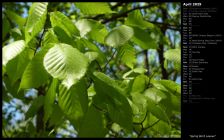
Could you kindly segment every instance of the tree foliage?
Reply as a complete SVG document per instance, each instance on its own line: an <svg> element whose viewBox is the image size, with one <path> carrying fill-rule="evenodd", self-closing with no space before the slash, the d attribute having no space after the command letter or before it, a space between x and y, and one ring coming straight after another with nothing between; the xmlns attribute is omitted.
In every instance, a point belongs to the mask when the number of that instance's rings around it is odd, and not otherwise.
<svg viewBox="0 0 224 140"><path fill-rule="evenodd" d="M2 11L2 19L3 23L2 38L3 62L2 66L3 100L3 127L2 132L4 137L180 137L180 44L180 4L178 3L136 2L132 3L114 2L99 2L83 3L79 2L55 3L48 2L16 3L3 3Z"/></svg>

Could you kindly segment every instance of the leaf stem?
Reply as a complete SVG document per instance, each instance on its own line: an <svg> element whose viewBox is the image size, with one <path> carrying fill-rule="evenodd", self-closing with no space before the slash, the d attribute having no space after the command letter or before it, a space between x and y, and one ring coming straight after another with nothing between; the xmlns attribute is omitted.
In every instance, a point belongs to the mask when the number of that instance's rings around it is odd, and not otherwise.
<svg viewBox="0 0 224 140"><path fill-rule="evenodd" d="M117 50L115 50L112 55L103 68L103 70L104 72L106 68L109 63L113 58Z"/></svg>

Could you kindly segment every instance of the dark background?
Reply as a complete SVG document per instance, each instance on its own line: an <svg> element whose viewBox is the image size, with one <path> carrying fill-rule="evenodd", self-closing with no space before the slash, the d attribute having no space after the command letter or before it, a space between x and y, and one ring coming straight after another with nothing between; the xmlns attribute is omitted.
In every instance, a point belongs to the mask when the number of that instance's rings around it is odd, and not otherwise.
<svg viewBox="0 0 224 140"><path fill-rule="evenodd" d="M217 45L206 45L206 49L203 50L200 55L202 57L206 57L208 64L205 72L199 75L203 78L202 82L196 86L194 85L192 91L193 95L200 95L203 97L212 97L216 100L200 100L199 103L185 103L184 104L182 100L182 138L189 139L191 135L216 135L217 139L217 127L221 122L219 118L221 114L222 107L217 105L218 99L222 98L220 96L223 92L223 77L224 73L223 64L223 54L224 50L223 41ZM202 7L216 7L218 10L209 21L208 18L197 20L193 19L192 23L201 25L193 28L193 34L222 34L222 41L223 39L223 26L224 12L223 10L224 6L222 1L217 2L213 1L208 2L208 1L202 1ZM193 78L197 75L192 75ZM207 139L204 136L203 139Z"/></svg>

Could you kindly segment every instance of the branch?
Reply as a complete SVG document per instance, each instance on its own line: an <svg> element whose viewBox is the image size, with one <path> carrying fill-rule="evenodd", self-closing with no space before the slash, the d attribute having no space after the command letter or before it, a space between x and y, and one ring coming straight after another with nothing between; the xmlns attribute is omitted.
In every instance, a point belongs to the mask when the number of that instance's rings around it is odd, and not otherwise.
<svg viewBox="0 0 224 140"><path fill-rule="evenodd" d="M149 75L150 75L150 68L148 58L148 50L144 50L145 60L145 66L147 70L146 74Z"/></svg>
<svg viewBox="0 0 224 140"><path fill-rule="evenodd" d="M43 122L44 114L44 109L42 105L41 108L38 110L36 120L37 123L36 127L36 131L42 133L40 132L44 131L44 120ZM44 96L44 95L46 91L45 92L45 88L46 87L42 86L38 88L38 96Z"/></svg>
<svg viewBox="0 0 224 140"><path fill-rule="evenodd" d="M43 36L45 34L46 28L45 30L46 26L46 23L45 23L43 31L41 35L36 49L34 53L35 56L36 53L38 48L40 47Z"/></svg>
<svg viewBox="0 0 224 140"><path fill-rule="evenodd" d="M145 6L137 7L136 7L127 11L117 15L115 15L109 18L103 20L102 23L104 24L111 21L116 20L118 18L122 17L126 17L128 14L129 13L135 10L141 9L145 9L153 7L162 4L160 3L153 3Z"/></svg>
<svg viewBox="0 0 224 140"><path fill-rule="evenodd" d="M142 128L138 135L138 138L141 136L144 131L152 127L157 124L160 120L157 120L157 121L153 123L153 124L149 126L144 128L142 124Z"/></svg>
<svg viewBox="0 0 224 140"><path fill-rule="evenodd" d="M147 111L145 116L143 120L139 123L133 122L134 125L141 125L141 129L139 133L134 129L134 130L137 134L138 136L137 137L139 138L143 132L144 130L143 122L146 120L148 113L148 111Z"/></svg>
<svg viewBox="0 0 224 140"><path fill-rule="evenodd" d="M160 26L166 26L167 29L173 30L181 32L181 28L180 25L174 25L166 23L154 21L146 20L144 18L144 20L154 24L156 24Z"/></svg>
<svg viewBox="0 0 224 140"><path fill-rule="evenodd" d="M159 46L159 48L157 50L159 57L160 69L161 67L162 73L162 78L164 79L168 79L168 74L164 66L164 59L165 61L164 54L164 44L160 43ZM162 19L164 22L167 18L167 11L165 9L161 8L162 12ZM165 33L167 29L167 26L163 24L162 28L161 26L161 31L164 36L165 36Z"/></svg>

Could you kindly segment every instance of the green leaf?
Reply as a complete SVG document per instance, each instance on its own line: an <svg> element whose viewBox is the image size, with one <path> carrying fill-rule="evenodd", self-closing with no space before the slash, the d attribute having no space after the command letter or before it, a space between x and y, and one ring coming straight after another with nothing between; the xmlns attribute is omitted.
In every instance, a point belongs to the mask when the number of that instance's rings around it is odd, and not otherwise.
<svg viewBox="0 0 224 140"><path fill-rule="evenodd" d="M53 107L56 95L56 89L58 84L58 80L57 79L53 79L49 88L46 94L44 102L44 121L45 125L47 121L48 120L53 112L54 107L53 109Z"/></svg>
<svg viewBox="0 0 224 140"><path fill-rule="evenodd" d="M152 100L148 98L147 101L148 99L148 108L149 112L150 112L159 119L164 121L168 123L170 123L170 121L164 109L157 104Z"/></svg>
<svg viewBox="0 0 224 140"><path fill-rule="evenodd" d="M170 92L175 95L180 95L181 93L181 86L175 82L170 80L153 80L152 82L155 87L161 90L168 92Z"/></svg>
<svg viewBox="0 0 224 140"><path fill-rule="evenodd" d="M58 11L54 12L53 11L50 15L50 19L52 27L55 28L55 27L60 28L71 38L73 38L77 36L79 36L79 31L71 20L66 16L62 13Z"/></svg>
<svg viewBox="0 0 224 140"><path fill-rule="evenodd" d="M69 89L69 88L84 76L87 70L88 64L88 58L86 58L84 54L83 54L78 50L69 45L61 43L57 44L55 44L53 48L49 49L44 58L44 63L43 61L44 67L51 76L60 80L63 80L62 83L64 85Z"/></svg>
<svg viewBox="0 0 224 140"><path fill-rule="evenodd" d="M13 59L7 63L6 68L7 73L11 81L12 86L19 78L21 78L26 68L30 61L29 54L30 52L27 48L23 51Z"/></svg>
<svg viewBox="0 0 224 140"><path fill-rule="evenodd" d="M104 74L99 72L94 72L94 78L93 76L94 83L94 87L96 92L96 96L94 96L94 103L101 108L108 111L109 113L110 118L116 123L120 125L122 127L128 130L131 130L132 126L132 110L129 103L127 99L123 94L123 90L120 88L116 82Z"/></svg>
<svg viewBox="0 0 224 140"><path fill-rule="evenodd" d="M44 102L44 96L39 96L39 97L35 99L32 103L32 104L29 108L25 115L26 116L26 120L27 119L36 115L41 106L43 106Z"/></svg>
<svg viewBox="0 0 224 140"><path fill-rule="evenodd" d="M111 129L115 132L119 133L122 129L118 124L114 123L113 123L111 127Z"/></svg>
<svg viewBox="0 0 224 140"><path fill-rule="evenodd" d="M109 33L108 32L106 29L105 25L101 24L98 22L94 20L86 19L81 19L76 22L76 25L80 32L81 37L84 37L86 35L87 37L92 39L100 43L104 44L104 40L105 36Z"/></svg>
<svg viewBox="0 0 224 140"><path fill-rule="evenodd" d="M10 19L10 20L14 22L21 28L25 25L26 19L20 16L14 12L9 10L6 10L5 12Z"/></svg>
<svg viewBox="0 0 224 140"><path fill-rule="evenodd" d="M83 38L79 40L78 39L77 44L81 45L80 46L80 48L84 48L89 50L90 51L94 51L98 53L99 57L97 59L99 62L104 64L105 60L106 60L106 56L105 55L96 45L89 41Z"/></svg>
<svg viewBox="0 0 224 140"><path fill-rule="evenodd" d="M120 26L115 28L110 32L108 34L105 38L105 42L108 46L115 47L115 48L125 44L127 41L131 39L131 38L134 34L134 32L132 28L128 26L124 25L122 25Z"/></svg>
<svg viewBox="0 0 224 140"><path fill-rule="evenodd" d="M122 62L128 66L129 68L133 69L133 68L137 61L136 55L134 47L130 46L132 45L126 44L119 48L117 59L118 58L120 58Z"/></svg>
<svg viewBox="0 0 224 140"><path fill-rule="evenodd" d="M15 40L20 40L24 39L24 35L22 31L18 28L13 28L13 30L12 28L10 33L11 35L14 39Z"/></svg>
<svg viewBox="0 0 224 140"><path fill-rule="evenodd" d="M160 121L157 123L152 127L150 128L157 132L159 132L160 135L162 135L166 137L167 134L167 138L171 131L171 125L170 125L167 123L163 121Z"/></svg>
<svg viewBox="0 0 224 140"><path fill-rule="evenodd" d="M80 36L83 37L87 34L89 34L87 33L95 29L100 28L100 24L99 26L96 21L87 19L81 19L79 20L75 23L75 24L77 28L78 28L80 32Z"/></svg>
<svg viewBox="0 0 224 140"><path fill-rule="evenodd" d="M98 53L96 52L86 52L85 55L89 60L89 62L91 62L95 60L98 56Z"/></svg>
<svg viewBox="0 0 224 140"><path fill-rule="evenodd" d="M3 77L4 87L6 87L6 92L11 94L13 97L23 100L25 98L21 96L22 95L17 94L18 89L20 84L20 82L18 81L14 83L12 83L10 79L8 78L10 77L5 76Z"/></svg>
<svg viewBox="0 0 224 140"><path fill-rule="evenodd" d="M174 111L180 112L181 110L180 111L181 107L181 98L180 94L179 96L176 96L168 92L166 93L167 97L166 99L161 101L160 103L164 105L167 109L167 112L171 112L171 114L173 110Z"/></svg>
<svg viewBox="0 0 224 140"><path fill-rule="evenodd" d="M148 33L144 30L137 27L133 27L134 31L134 36L132 37L132 41L138 45L143 49L155 49L157 48L157 44L155 40L153 39L152 38L149 33Z"/></svg>
<svg viewBox="0 0 224 140"><path fill-rule="evenodd" d="M86 3L80 2L75 2L75 6L80 9L82 13L86 15L90 15L103 14L112 13L113 11L112 12L108 4L109 3L103 2L84 2Z"/></svg>
<svg viewBox="0 0 224 140"><path fill-rule="evenodd" d="M52 28L48 29L48 30L45 34L42 42L40 43L44 44L40 46L44 46L50 43L58 43L59 42L56 35L55 34Z"/></svg>
<svg viewBox="0 0 224 140"><path fill-rule="evenodd" d="M25 70L22 77L21 82L20 89L37 88L47 82L49 76L43 65L43 63L44 57L48 50L53 47L54 44L49 45L45 47L44 47L38 52L37 53L28 65Z"/></svg>
<svg viewBox="0 0 224 140"><path fill-rule="evenodd" d="M108 33L107 29L106 28L104 24L103 27L99 29L99 28L92 30L88 33L88 37L98 42L99 43L104 44L105 43L104 40Z"/></svg>
<svg viewBox="0 0 224 140"><path fill-rule="evenodd" d="M141 75L137 76L134 80L134 82L132 86L132 92L134 93L135 92L142 93L147 87L149 80L149 78L145 75Z"/></svg>
<svg viewBox="0 0 224 140"><path fill-rule="evenodd" d="M174 110L180 112L181 96L180 97L181 93L181 86L173 81L169 80L152 80L152 83L154 86L155 87L165 93L166 93L167 98L166 99L161 101L161 105L162 104L171 111Z"/></svg>
<svg viewBox="0 0 224 140"><path fill-rule="evenodd" d="M174 62L175 69L179 70L180 72L181 66L181 50L179 49L170 49L168 50L164 53L164 55L165 59L170 60L168 61Z"/></svg>
<svg viewBox="0 0 224 140"><path fill-rule="evenodd" d="M77 136L82 137L105 137L106 133L106 130L103 118L103 114L92 105L91 105L88 110L87 113L86 113L81 126L78 134L80 134Z"/></svg>
<svg viewBox="0 0 224 140"><path fill-rule="evenodd" d="M66 31L61 28L57 26L56 25L53 29L55 34L56 35L59 42L62 43L68 44L72 46L76 46L76 48L81 49L77 47L79 46L77 46L75 41L74 38L70 37L66 32Z"/></svg>
<svg viewBox="0 0 224 140"><path fill-rule="evenodd" d="M124 74L122 77L124 79L134 79L136 76L140 74L145 74L143 73L147 72L147 69L139 67L140 68L135 68L125 73Z"/></svg>
<svg viewBox="0 0 224 140"><path fill-rule="evenodd" d="M144 20L140 11L141 10L134 10L133 12L129 13L126 22L125 20L125 24L131 26L135 26L143 29L150 28L152 28L150 29L154 28L154 25L151 23Z"/></svg>
<svg viewBox="0 0 224 140"><path fill-rule="evenodd" d="M161 101L163 99L167 98L166 94L160 90L154 87L150 88L149 88L145 90L144 95L157 103Z"/></svg>
<svg viewBox="0 0 224 140"><path fill-rule="evenodd" d="M6 36L9 32L11 28L10 24L8 20L5 16L4 14L2 20L3 23L2 23L4 26L4 28L2 28L2 40L4 41L6 37Z"/></svg>
<svg viewBox="0 0 224 140"><path fill-rule="evenodd" d="M3 66L5 66L8 62L9 61L11 60L21 53L25 48L25 41L23 40L19 40L17 41L16 41L7 45L3 47Z"/></svg>
<svg viewBox="0 0 224 140"><path fill-rule="evenodd" d="M84 115L86 112L88 107L88 103L87 88L84 80L83 79L74 85L73 85L69 91L65 86L61 85L59 87L59 95L58 99L59 105L62 110L73 124L76 128L78 131L82 121Z"/></svg>
<svg viewBox="0 0 224 140"><path fill-rule="evenodd" d="M57 128L57 126L59 126L63 123L64 119L64 114L61 109L58 105L59 104L53 104L53 111L49 119L49 127L52 127L53 126Z"/></svg>
<svg viewBox="0 0 224 140"><path fill-rule="evenodd" d="M146 130L149 136L150 135L154 135L155 138L155 134L153 134L154 131L154 133L156 132L158 136L159 133L159 136L164 138L169 137L170 137L169 135L171 131L171 125L166 122L160 120L159 122L158 119L158 118L151 114L150 113L150 118L149 116L148 122L146 126L151 126L153 127L149 127L151 128Z"/></svg>
<svg viewBox="0 0 224 140"><path fill-rule="evenodd" d="M48 3L44 3L36 2L38 3L33 3L29 11L29 14L25 28L25 32L26 42L27 43L34 37L43 29L47 15L47 7Z"/></svg>
<svg viewBox="0 0 224 140"><path fill-rule="evenodd" d="M147 100L143 94L137 93L132 93L131 95L132 99L132 103L133 117L133 121L139 123L141 123L143 121L147 111Z"/></svg>

